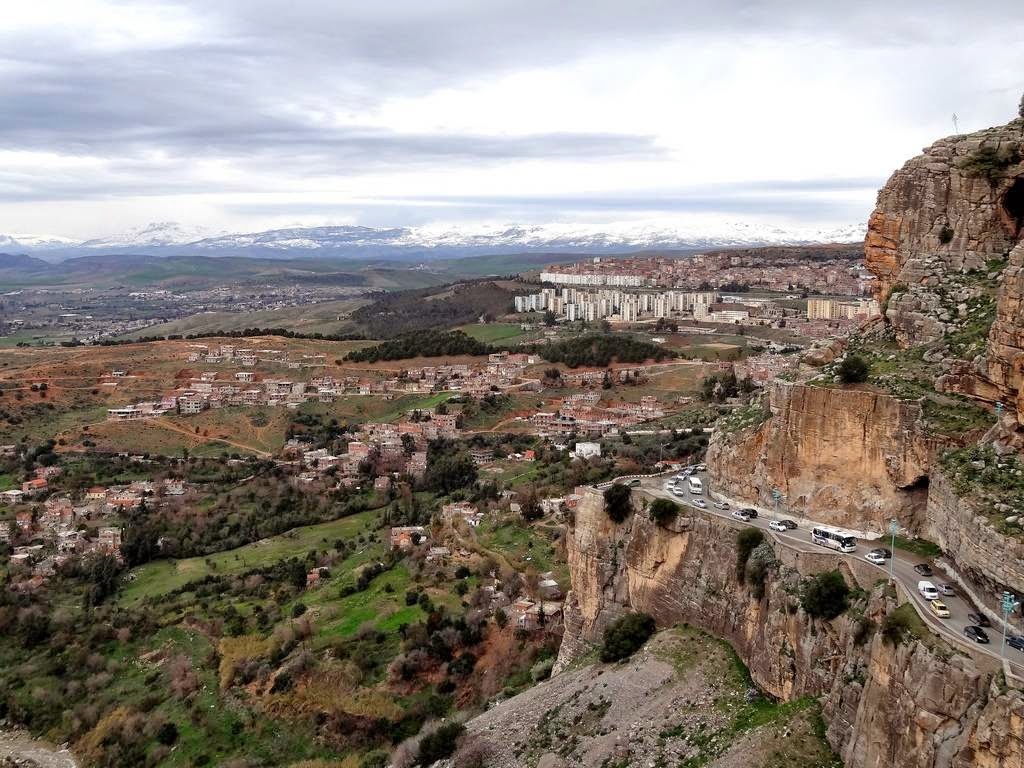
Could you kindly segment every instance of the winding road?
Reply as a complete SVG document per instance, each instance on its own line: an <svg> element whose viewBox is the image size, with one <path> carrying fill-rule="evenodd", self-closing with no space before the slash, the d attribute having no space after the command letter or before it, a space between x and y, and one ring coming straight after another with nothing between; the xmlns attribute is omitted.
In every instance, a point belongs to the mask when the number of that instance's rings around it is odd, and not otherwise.
<svg viewBox="0 0 1024 768"><path fill-rule="evenodd" d="M955 584L956 596L945 596L941 598L950 611L951 617L943 620L935 615L917 589L918 582L922 580L930 581L937 586L949 580L937 572L929 577L919 575L914 569L917 565L930 564L928 560L900 550L893 550L892 573L894 580L900 584L909 600L929 629L958 648L969 650L973 654L999 661L1002 633L999 624L994 621L986 631L991 641L989 645L977 644L964 636L963 629L971 623L966 614L979 611ZM798 523L798 529L784 532L773 531L768 527L774 512L711 492L707 473L698 473L706 492L705 496L693 496L688 493L679 498L664 488L669 475L642 478L638 490L649 496L669 499L679 504L722 518L739 527L753 527L764 530L777 541L799 551L822 552L824 548L811 542L810 528L816 523L796 516L780 515ZM876 546L890 548L885 538L874 542L860 541L856 551L848 554L827 550L839 557L859 560L877 569L881 579L889 576L889 566L870 565L863 556ZM1016 677L1024 678L1024 652L1007 646L1005 659ZM732 511L742 507L754 507L760 515L747 523L732 518ZM713 506L714 501L729 502L730 510L720 510ZM708 504L706 509L697 507L691 502L702 497Z"/></svg>

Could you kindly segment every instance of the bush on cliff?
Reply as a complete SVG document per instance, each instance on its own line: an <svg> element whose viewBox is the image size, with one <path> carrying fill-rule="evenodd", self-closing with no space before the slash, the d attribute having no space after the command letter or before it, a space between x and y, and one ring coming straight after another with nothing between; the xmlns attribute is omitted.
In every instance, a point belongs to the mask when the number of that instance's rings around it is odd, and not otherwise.
<svg viewBox="0 0 1024 768"><path fill-rule="evenodd" d="M650 519L660 525L666 524L676 519L679 511L678 505L670 500L662 498L656 498L650 505L648 510Z"/></svg>
<svg viewBox="0 0 1024 768"><path fill-rule="evenodd" d="M607 489L603 495L605 503L605 509L609 517L616 523L620 523L627 519L632 511L631 494L629 487L622 484L616 483Z"/></svg>
<svg viewBox="0 0 1024 768"><path fill-rule="evenodd" d="M440 726L434 731L423 737L419 744L418 761L420 765L427 766L437 761L450 757L457 747L459 738L465 732L465 725L455 722L450 722Z"/></svg>
<svg viewBox="0 0 1024 768"><path fill-rule="evenodd" d="M833 619L845 612L848 606L849 589L841 573L836 570L820 573L809 579L804 583L801 595L801 604L803 608L810 616L827 620Z"/></svg>
<svg viewBox="0 0 1024 768"><path fill-rule="evenodd" d="M869 372L869 367L867 362L860 356L853 354L848 354L837 368L837 374L840 381L847 384L861 383L867 380Z"/></svg>
<svg viewBox="0 0 1024 768"><path fill-rule="evenodd" d="M603 644L600 654L601 661L612 662L627 658L642 646L656 630L655 620L649 615L642 613L632 613L621 617L605 630Z"/></svg>
<svg viewBox="0 0 1024 768"><path fill-rule="evenodd" d="M741 531L737 537L737 549L736 572L737 579L741 585L745 582L746 568L747 562L754 549L762 543L764 539L763 532L755 528L746 528Z"/></svg>

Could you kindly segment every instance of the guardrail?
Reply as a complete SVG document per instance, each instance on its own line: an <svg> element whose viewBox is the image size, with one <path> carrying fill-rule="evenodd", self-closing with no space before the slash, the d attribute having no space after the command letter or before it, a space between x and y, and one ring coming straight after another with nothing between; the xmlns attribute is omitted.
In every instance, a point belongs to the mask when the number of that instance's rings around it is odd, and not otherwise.
<svg viewBox="0 0 1024 768"><path fill-rule="evenodd" d="M638 479L642 479L659 477L666 474L671 474L677 472L676 468L654 473L642 474L638 474L619 476L600 483L593 484L592 487L597 490L603 490L608 488L617 483Z"/></svg>

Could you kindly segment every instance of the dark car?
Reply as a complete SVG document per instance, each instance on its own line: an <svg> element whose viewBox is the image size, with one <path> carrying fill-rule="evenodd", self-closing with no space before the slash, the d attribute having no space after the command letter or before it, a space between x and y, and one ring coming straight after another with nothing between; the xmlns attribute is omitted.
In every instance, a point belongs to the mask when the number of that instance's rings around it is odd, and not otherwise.
<svg viewBox="0 0 1024 768"><path fill-rule="evenodd" d="M930 566L926 564L919 564L914 566L914 571L923 576L931 576L933 572Z"/></svg>
<svg viewBox="0 0 1024 768"><path fill-rule="evenodd" d="M755 519L759 516L756 510L752 508L743 508L741 511L745 513L750 519Z"/></svg>
<svg viewBox="0 0 1024 768"><path fill-rule="evenodd" d="M988 636L981 627L971 625L964 628L964 635L969 639L979 644L987 644L990 642Z"/></svg>
<svg viewBox="0 0 1024 768"><path fill-rule="evenodd" d="M780 518L778 522L782 524L786 529L791 530L795 530L799 527L796 522L790 519Z"/></svg>
<svg viewBox="0 0 1024 768"><path fill-rule="evenodd" d="M892 558L892 551L887 548L883 548L875 548L871 550L871 554L876 554L882 557L887 558Z"/></svg>
<svg viewBox="0 0 1024 768"><path fill-rule="evenodd" d="M1018 650L1024 651L1024 636L1009 636L1006 641L1009 646Z"/></svg>
<svg viewBox="0 0 1024 768"><path fill-rule="evenodd" d="M990 627L991 625L990 621L984 614L978 613L970 613L966 616L968 620L975 625L982 627Z"/></svg>

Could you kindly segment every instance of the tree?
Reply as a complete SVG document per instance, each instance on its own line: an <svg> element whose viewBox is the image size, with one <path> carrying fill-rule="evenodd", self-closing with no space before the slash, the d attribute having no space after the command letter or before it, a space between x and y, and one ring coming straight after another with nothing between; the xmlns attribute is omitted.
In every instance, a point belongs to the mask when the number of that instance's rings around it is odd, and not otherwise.
<svg viewBox="0 0 1024 768"><path fill-rule="evenodd" d="M553 311L549 310L545 310L543 318L543 322L545 326L550 327L554 326L557 322L557 318Z"/></svg>
<svg viewBox="0 0 1024 768"><path fill-rule="evenodd" d="M660 525L663 525L675 519L679 513L679 508L677 504L668 499L660 498L656 498L650 505L648 512L651 520Z"/></svg>
<svg viewBox="0 0 1024 768"><path fill-rule="evenodd" d="M539 519L543 516L543 511L536 493L535 489L531 487L525 494L520 503L520 512L524 520L530 522Z"/></svg>
<svg viewBox="0 0 1024 768"><path fill-rule="evenodd" d="M759 530L755 528L744 528L737 537L737 545L736 575L739 583L743 584L745 580L747 562L753 550L763 542L764 538L764 534Z"/></svg>
<svg viewBox="0 0 1024 768"><path fill-rule="evenodd" d="M605 662L617 661L629 657L645 643L655 631L656 625L652 617L643 613L631 613L617 619L612 625L605 630L603 643L600 654L601 660Z"/></svg>
<svg viewBox="0 0 1024 768"><path fill-rule="evenodd" d="M805 611L813 617L831 620L843 613L848 608L849 589L841 573L836 570L818 574L804 583L801 595L801 604Z"/></svg>
<svg viewBox="0 0 1024 768"><path fill-rule="evenodd" d="M605 509L609 517L616 523L620 523L627 519L632 511L631 494L629 487L623 484L615 483L604 492Z"/></svg>
<svg viewBox="0 0 1024 768"><path fill-rule="evenodd" d="M852 353L847 355L837 368L837 374L840 381L847 384L860 383L866 381L868 377L869 369L868 363L861 357Z"/></svg>

